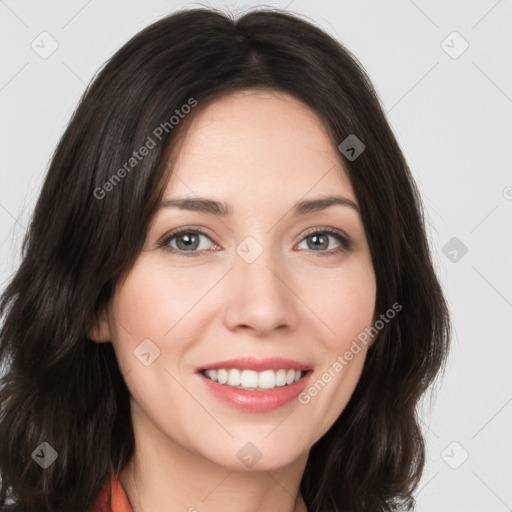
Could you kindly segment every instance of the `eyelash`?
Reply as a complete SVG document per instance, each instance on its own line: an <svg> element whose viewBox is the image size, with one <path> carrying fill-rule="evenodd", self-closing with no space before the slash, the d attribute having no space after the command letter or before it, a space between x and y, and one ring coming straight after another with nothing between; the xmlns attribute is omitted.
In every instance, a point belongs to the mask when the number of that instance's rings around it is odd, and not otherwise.
<svg viewBox="0 0 512 512"><path fill-rule="evenodd" d="M172 239L182 234L199 234L211 239L207 234L200 229L196 228L180 228L165 235L158 243L158 248L163 248L166 252L177 255L180 257L196 257L201 255L206 250L196 251L184 251L170 248L169 244ZM321 234L328 234L338 239L341 245L340 247L334 250L326 251L306 251L308 252L319 253L315 256L324 257L337 255L344 252L350 251L352 247L352 242L338 230L331 228L321 228L306 233L301 242L312 235Z"/></svg>

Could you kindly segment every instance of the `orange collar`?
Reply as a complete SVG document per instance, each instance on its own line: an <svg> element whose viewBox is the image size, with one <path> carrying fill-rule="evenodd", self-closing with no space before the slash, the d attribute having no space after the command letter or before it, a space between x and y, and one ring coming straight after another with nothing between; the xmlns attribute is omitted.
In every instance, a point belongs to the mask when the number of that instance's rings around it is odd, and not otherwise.
<svg viewBox="0 0 512 512"><path fill-rule="evenodd" d="M110 480L107 480L102 488L95 504L94 512L134 512L124 490L117 476L113 475Z"/></svg>

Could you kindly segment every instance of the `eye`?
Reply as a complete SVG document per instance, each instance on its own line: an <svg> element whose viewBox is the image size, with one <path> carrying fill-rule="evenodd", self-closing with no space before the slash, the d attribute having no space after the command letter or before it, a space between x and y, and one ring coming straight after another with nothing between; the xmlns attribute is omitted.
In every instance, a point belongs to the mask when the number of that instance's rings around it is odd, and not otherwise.
<svg viewBox="0 0 512 512"><path fill-rule="evenodd" d="M323 228L321 229L317 229L306 234L306 235L301 243L307 242L306 244L310 249L315 247L320 250L313 250L313 252L319 253L318 256L324 256L335 255L350 250L352 246L351 241L341 232L332 228ZM334 238L341 244L338 248L331 250L327 250L329 243L329 238ZM312 243L307 243L309 239Z"/></svg>
<svg viewBox="0 0 512 512"><path fill-rule="evenodd" d="M159 244L159 246L163 247L166 251L179 254L181 256L199 256L205 249L204 244L201 244L201 237L211 240L204 232L199 229L182 229L176 230L168 234ZM172 243L176 238L177 247L173 247Z"/></svg>
<svg viewBox="0 0 512 512"><path fill-rule="evenodd" d="M166 235L157 245L168 252L179 256L192 257L199 256L208 249L208 244L201 243L201 237L211 241L210 237L200 229L196 228L183 228L174 231ZM352 248L352 241L340 231L332 228L324 228L320 229L316 228L305 235L302 240L301 244L305 242L311 252L316 252L318 256L325 256L334 255L348 251ZM329 243L329 239L337 239L340 245L338 248L327 250ZM309 239L312 243L307 243Z"/></svg>

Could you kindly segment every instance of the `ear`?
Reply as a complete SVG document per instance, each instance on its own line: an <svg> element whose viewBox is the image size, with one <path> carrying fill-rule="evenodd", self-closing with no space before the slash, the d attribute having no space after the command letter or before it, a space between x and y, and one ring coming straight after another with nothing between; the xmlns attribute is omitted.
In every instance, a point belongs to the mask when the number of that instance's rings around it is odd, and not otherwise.
<svg viewBox="0 0 512 512"><path fill-rule="evenodd" d="M111 341L111 336L110 321L107 307L103 306L96 314L92 327L88 330L87 335L90 339L98 343L107 342Z"/></svg>

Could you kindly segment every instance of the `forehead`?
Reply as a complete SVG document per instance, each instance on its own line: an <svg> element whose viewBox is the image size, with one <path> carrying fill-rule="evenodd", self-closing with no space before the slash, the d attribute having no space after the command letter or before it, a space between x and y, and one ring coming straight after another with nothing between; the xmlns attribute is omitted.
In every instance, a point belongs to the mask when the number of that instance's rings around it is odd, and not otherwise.
<svg viewBox="0 0 512 512"><path fill-rule="evenodd" d="M278 196L284 199L283 192L298 196L339 192L356 202L352 187L335 142L331 138L321 118L312 109L292 95L278 91L242 90L228 95L199 107L188 125L178 150L173 156L173 172L165 195L200 195L204 192L225 197L231 192L238 192L254 199L270 198Z"/></svg>

